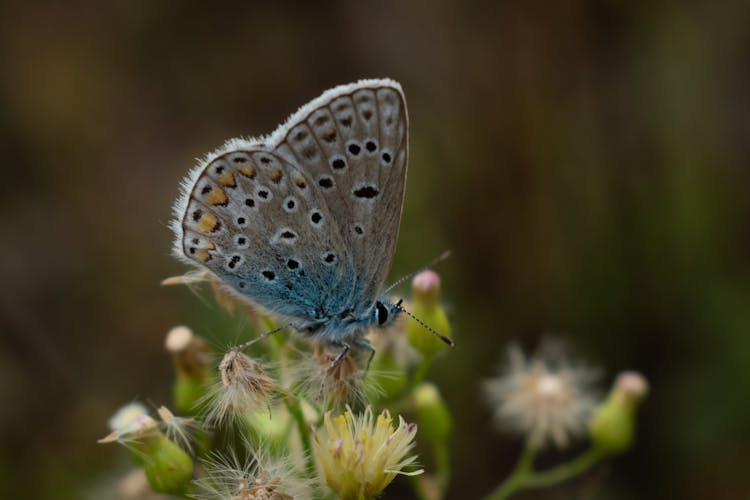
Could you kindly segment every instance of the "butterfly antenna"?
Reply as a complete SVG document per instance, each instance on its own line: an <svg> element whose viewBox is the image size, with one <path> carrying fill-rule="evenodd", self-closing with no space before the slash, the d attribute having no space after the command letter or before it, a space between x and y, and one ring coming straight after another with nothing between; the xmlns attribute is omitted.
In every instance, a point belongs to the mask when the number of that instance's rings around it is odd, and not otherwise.
<svg viewBox="0 0 750 500"><path fill-rule="evenodd" d="M292 326L292 322L282 326L267 332L266 332L259 336L233 348L239 351L243 351L251 346L256 343L264 340L274 334L287 328L288 327Z"/></svg>
<svg viewBox="0 0 750 500"><path fill-rule="evenodd" d="M455 349L456 346L453 340L441 334L434 329L428 325L423 321L404 308L401 304L402 301L400 301L394 306L400 311L404 313L408 316L414 320L421 326L429 332L437 337L442 341L451 347Z"/></svg>
<svg viewBox="0 0 750 500"><path fill-rule="evenodd" d="M426 270L433 267L443 261L447 259L451 254L450 250L446 250L439 256L432 261L428 265L424 266L416 271L406 275L402 277L392 284L385 289L383 293L385 295L391 290L405 281Z"/></svg>

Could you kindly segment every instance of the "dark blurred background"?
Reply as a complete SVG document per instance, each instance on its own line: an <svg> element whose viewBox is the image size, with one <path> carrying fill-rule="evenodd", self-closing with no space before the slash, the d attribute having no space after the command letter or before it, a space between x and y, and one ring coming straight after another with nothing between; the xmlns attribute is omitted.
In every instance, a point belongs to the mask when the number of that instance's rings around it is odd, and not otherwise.
<svg viewBox="0 0 750 500"><path fill-rule="evenodd" d="M3 220L0 305L0 497L75 499L111 476L124 454L121 448L96 446L95 440L107 433L106 418L121 404L136 398L159 404L170 402L172 371L162 337L172 325L184 323L212 339L235 337L242 329L209 301L205 303L184 288L160 288L160 280L186 270L169 255L171 235L166 226L179 181L197 158L232 136L268 133L296 108L329 87L367 77L392 77L403 83L411 114L411 158L402 229L393 277L414 270L448 248L454 256L440 267L460 349L441 358L431 371L455 415L451 498L478 498L508 473L519 451L520 441L493 432L478 384L494 370L512 339L532 348L544 333L559 333L585 361L603 368L603 391L620 369L636 368L648 376L653 389L639 416L640 431L635 449L565 486L520 498L747 498L750 455L750 195L750 9L747 2L445 2L146 2L71 2L0 3L0 144L3 154L0 204ZM561 457L551 452L541 463L553 463Z"/></svg>

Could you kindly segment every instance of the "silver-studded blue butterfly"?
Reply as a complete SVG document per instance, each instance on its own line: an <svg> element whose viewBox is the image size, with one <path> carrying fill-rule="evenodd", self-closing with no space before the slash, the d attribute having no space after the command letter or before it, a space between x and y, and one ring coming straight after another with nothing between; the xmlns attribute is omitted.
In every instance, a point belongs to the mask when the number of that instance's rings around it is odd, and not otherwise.
<svg viewBox="0 0 750 500"><path fill-rule="evenodd" d="M390 267L398 237L406 175L408 147L408 114L401 84L389 79L365 80L332 88L298 110L269 136L257 139L232 139L207 157L182 183L182 194L174 206L174 254L183 261L207 269L233 293L279 317L301 333L342 349L339 361L351 345L375 352L363 336L370 328L382 328L391 324L403 309L379 293Z"/></svg>

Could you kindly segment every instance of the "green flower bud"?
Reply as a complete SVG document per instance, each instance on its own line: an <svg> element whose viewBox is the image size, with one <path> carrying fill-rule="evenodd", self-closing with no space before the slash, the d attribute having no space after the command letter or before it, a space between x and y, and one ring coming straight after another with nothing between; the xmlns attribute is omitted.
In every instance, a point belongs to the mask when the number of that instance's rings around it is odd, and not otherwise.
<svg viewBox="0 0 750 500"><path fill-rule="evenodd" d="M158 431L141 438L140 442L136 442L132 445L145 456L143 466L150 485L155 492L177 495L184 494L193 477L193 463L191 457L180 447Z"/></svg>
<svg viewBox="0 0 750 500"><path fill-rule="evenodd" d="M109 424L113 431L110 435L100 440L101 443L119 442L127 447L138 464L142 466L151 487L155 492L181 495L186 491L193 475L193 462L189 455L179 446L160 431L158 423L145 412L145 407L136 402L122 408L110 419ZM176 419L165 407L159 410L163 418L168 415L168 419Z"/></svg>
<svg viewBox="0 0 750 500"><path fill-rule="evenodd" d="M195 410L196 405L205 395L210 382L211 352L204 340L193 335L192 331L184 326L178 326L168 332L165 343L165 347L172 355L176 373L176 378L173 390L175 409L181 413L189 413Z"/></svg>
<svg viewBox="0 0 750 500"><path fill-rule="evenodd" d="M617 378L613 388L608 397L595 411L590 422L590 435L594 445L604 452L611 454L617 454L626 451L632 444L636 432L635 413L639 404L648 392L648 384L646 380L641 374L634 372L623 372Z"/></svg>
<svg viewBox="0 0 750 500"><path fill-rule="evenodd" d="M417 318L443 336L450 338L451 334L451 327L444 309L439 302L440 282L439 275L432 271L423 271L415 276L412 286L413 300L411 307L411 313ZM425 331L425 327L415 321L408 321L406 329L406 335L410 344L424 356L429 359L437 352L446 347L446 343L437 336Z"/></svg>
<svg viewBox="0 0 750 500"><path fill-rule="evenodd" d="M421 434L428 437L432 442L438 443L443 442L449 437L452 426L452 418L437 388L433 383L425 382L416 387L414 391L414 399L416 410L416 418Z"/></svg>

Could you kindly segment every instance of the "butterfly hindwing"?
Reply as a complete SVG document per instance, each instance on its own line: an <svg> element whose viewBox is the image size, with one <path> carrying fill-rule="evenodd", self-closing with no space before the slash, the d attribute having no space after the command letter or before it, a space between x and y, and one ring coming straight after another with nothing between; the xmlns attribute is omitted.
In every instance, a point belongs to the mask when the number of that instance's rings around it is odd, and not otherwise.
<svg viewBox="0 0 750 500"><path fill-rule="evenodd" d="M206 267L236 292L280 315L299 319L303 322L314 321L320 298L341 281L339 268L325 259L342 254L343 243L335 231L330 230L332 217L319 193L311 187L312 178L277 155L257 147L238 145L207 162L193 184L182 221L182 252L190 260Z"/></svg>

